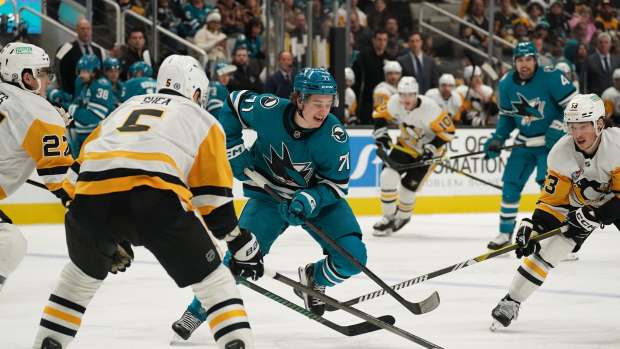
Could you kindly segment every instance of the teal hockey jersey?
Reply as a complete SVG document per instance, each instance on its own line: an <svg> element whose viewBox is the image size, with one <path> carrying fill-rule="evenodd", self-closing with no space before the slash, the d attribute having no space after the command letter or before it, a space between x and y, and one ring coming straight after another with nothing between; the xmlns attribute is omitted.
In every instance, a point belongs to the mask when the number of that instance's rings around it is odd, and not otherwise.
<svg viewBox="0 0 620 349"><path fill-rule="evenodd" d="M124 102L134 96L139 95L155 93L157 89L157 83L155 79L147 77L135 77L128 80L124 83L124 93L121 98L121 102Z"/></svg>
<svg viewBox="0 0 620 349"><path fill-rule="evenodd" d="M207 110L218 120L220 111L224 104L227 98L229 93L226 87L218 81L210 83L208 100L207 105Z"/></svg>
<svg viewBox="0 0 620 349"><path fill-rule="evenodd" d="M82 134L88 134L94 130L100 122L104 119L114 110L116 102L112 86L106 78L100 78L87 85L82 83L79 86L80 90L69 107L69 113L73 116L75 123L75 132Z"/></svg>

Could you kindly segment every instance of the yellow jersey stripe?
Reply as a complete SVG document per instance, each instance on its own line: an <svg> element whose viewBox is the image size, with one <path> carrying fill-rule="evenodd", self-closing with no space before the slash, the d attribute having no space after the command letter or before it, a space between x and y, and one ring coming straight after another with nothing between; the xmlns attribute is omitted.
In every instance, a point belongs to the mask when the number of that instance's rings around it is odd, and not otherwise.
<svg viewBox="0 0 620 349"><path fill-rule="evenodd" d="M84 161L93 160L104 160L108 159L119 158L119 157L142 161L160 161L166 163L175 169L180 175L183 173L178 167L175 161L169 156L167 154L155 152L155 153L138 152L128 151L111 151L107 152L89 152L84 155L83 159Z"/></svg>

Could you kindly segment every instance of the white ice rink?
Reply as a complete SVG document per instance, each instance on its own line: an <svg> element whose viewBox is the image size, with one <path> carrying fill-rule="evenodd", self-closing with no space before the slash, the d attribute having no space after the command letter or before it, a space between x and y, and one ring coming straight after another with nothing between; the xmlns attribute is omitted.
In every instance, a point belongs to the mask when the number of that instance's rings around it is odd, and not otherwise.
<svg viewBox="0 0 620 349"><path fill-rule="evenodd" d="M514 256L495 258L400 291L407 299L420 300L436 289L441 295L441 305L429 314L418 316L409 313L387 295L364 303L358 307L376 316L394 314L398 326L446 348L548 348L620 348L620 233L613 227L594 233L585 244L578 262L565 262L551 272L545 285L522 306L519 319L508 329L495 333L489 331L490 311L505 293L519 263ZM136 261L125 274L110 275L88 308L72 348L105 349L111 348L144 349L170 348L171 324L184 310L191 298L190 288L179 290L147 250L136 248ZM371 235L372 218L361 218L369 253L369 268L390 284L409 279L481 254L488 240L497 233L497 214L416 216L404 230L389 238L376 238ZM0 294L0 349L29 349L36 332L41 311L62 267L68 262L62 226L21 226L29 242L29 253ZM369 348L415 348L419 346L385 331L381 331L355 337L345 337L245 288L241 289L251 320L258 348L278 349ZM293 277L297 266L319 259L322 251L301 229L289 229L274 246L266 261L268 267ZM366 276L360 275L339 286L328 290L329 294L342 301L378 288ZM185 345L192 348L216 348L207 327L203 325ZM274 280L264 279L259 284L302 305L290 289ZM360 320L344 313L327 313L326 318L339 323L356 323Z"/></svg>

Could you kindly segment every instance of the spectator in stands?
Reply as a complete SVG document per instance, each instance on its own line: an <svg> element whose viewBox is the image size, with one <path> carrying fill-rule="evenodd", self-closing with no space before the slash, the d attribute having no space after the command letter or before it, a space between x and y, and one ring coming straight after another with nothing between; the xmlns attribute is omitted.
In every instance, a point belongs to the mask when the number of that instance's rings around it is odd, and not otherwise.
<svg viewBox="0 0 620 349"><path fill-rule="evenodd" d="M471 0L468 7L467 13L464 19L468 22L475 25L484 30L488 30L489 24L488 20L485 15L485 5L484 0ZM461 24L460 29L460 37L472 46L480 48L487 48L487 36L467 26Z"/></svg>
<svg viewBox="0 0 620 349"><path fill-rule="evenodd" d="M118 57L121 62L122 69L121 72L121 80L127 80L127 74L129 66L138 61L143 61L152 66L153 64L151 60L150 53L146 46L146 40L145 33L143 28L133 28L126 34L126 44L121 46L119 49Z"/></svg>
<svg viewBox="0 0 620 349"><path fill-rule="evenodd" d="M144 16L146 11L142 3L134 0L117 0L122 12L123 11L128 10L140 15L140 16Z"/></svg>
<svg viewBox="0 0 620 349"><path fill-rule="evenodd" d="M260 70L257 63L253 60L250 60L248 50L245 46L238 46L233 52L233 59L232 64L236 66L237 70L232 75L228 88L231 92L239 90L249 90L259 92L259 93L263 91L263 85L259 78Z"/></svg>
<svg viewBox="0 0 620 349"><path fill-rule="evenodd" d="M56 52L56 59L58 63L59 75L59 79L60 87L66 92L74 96L78 91L75 91L76 69L76 64L83 55L88 54L95 54L101 63L102 59L102 50L92 44L92 27L90 22L83 17L77 21L76 27L77 37L75 41L63 44Z"/></svg>
<svg viewBox="0 0 620 349"><path fill-rule="evenodd" d="M358 97L358 118L361 124L369 125L372 124L372 107L373 105L372 94L374 87L384 79L383 64L384 60L389 59L386 52L388 38L388 34L383 30L375 31L372 41L372 48L364 51L360 53L354 62L352 68L356 77L353 89Z"/></svg>
<svg viewBox="0 0 620 349"><path fill-rule="evenodd" d="M294 6L294 0L283 0L284 7L284 11L285 29L286 32L291 33L296 27L297 15L302 12Z"/></svg>
<svg viewBox="0 0 620 349"><path fill-rule="evenodd" d="M358 0L350 0L351 8L351 14L356 13L358 17L360 26L364 27L368 27L367 16L358 6ZM340 26L344 26L346 22L346 3L343 2L342 6L338 9L337 13L338 19L338 23Z"/></svg>
<svg viewBox="0 0 620 349"><path fill-rule="evenodd" d="M514 30L513 32L514 25L519 18L514 9L512 5L511 0L501 0L499 4L500 10L496 12L494 16L495 20L494 27L494 33L510 43L516 44L516 40L514 36ZM510 54L511 49L505 52Z"/></svg>
<svg viewBox="0 0 620 349"><path fill-rule="evenodd" d="M553 65L553 60L551 56L546 48L543 36L539 35L538 35L534 37L532 41L537 50L538 54L538 64L543 67Z"/></svg>
<svg viewBox="0 0 620 349"><path fill-rule="evenodd" d="M530 31L534 31L537 24L540 20L544 18L544 4L539 0L535 0L530 2L529 2L526 9L527 13L528 23L528 28Z"/></svg>
<svg viewBox="0 0 620 349"><path fill-rule="evenodd" d="M220 30L221 26L221 14L215 10L210 12L206 19L206 23L196 34L194 38L195 44L206 51L210 62L221 60L228 60L227 36Z"/></svg>
<svg viewBox="0 0 620 349"><path fill-rule="evenodd" d="M524 19L518 19L514 26L514 35L516 42L529 41L530 41L528 28L526 22L528 21Z"/></svg>
<svg viewBox="0 0 620 349"><path fill-rule="evenodd" d="M324 27L327 20L331 27L331 19L327 9L324 8L321 0L312 0L313 5L312 9L313 13L312 20L314 31L320 33L321 37L327 37L329 29Z"/></svg>
<svg viewBox="0 0 620 349"><path fill-rule="evenodd" d="M298 12L295 16L295 25L294 29L290 33L291 45L292 47L291 52L293 52L294 56L298 63L305 62L305 58L307 37L307 31L306 18L304 12Z"/></svg>
<svg viewBox="0 0 620 349"><path fill-rule="evenodd" d="M587 75L588 53L588 49L585 43L581 43L577 45L575 54L573 58L574 59L575 69L578 77L580 88L580 93L587 93L586 87Z"/></svg>
<svg viewBox="0 0 620 349"><path fill-rule="evenodd" d="M194 37L196 33L205 23L209 12L214 9L214 6L206 4L204 0L189 0L183 8L184 12L184 25L183 36L190 37Z"/></svg>
<svg viewBox="0 0 620 349"><path fill-rule="evenodd" d="M564 10L562 2L563 1L557 0L552 2L547 15L547 20L550 25L550 36L552 41L560 37L567 37L570 33L569 18L568 14Z"/></svg>
<svg viewBox="0 0 620 349"><path fill-rule="evenodd" d="M181 19L183 14L182 9L178 4L173 3L171 4L169 0L157 0L157 16L158 24L164 28L174 33L179 34L179 27L181 24ZM150 17L152 14L152 8L149 8L147 13Z"/></svg>
<svg viewBox="0 0 620 349"><path fill-rule="evenodd" d="M244 12L244 16L243 23L247 24L250 20L255 19L259 19L259 21L262 17L262 10L258 0L245 0L245 5L243 6Z"/></svg>
<svg viewBox="0 0 620 349"><path fill-rule="evenodd" d="M285 98L289 98L292 91L293 85L292 83L294 75L293 66L293 57L291 53L287 51L281 51L278 56L278 71L269 76L265 84L266 92L272 93L279 97Z"/></svg>
<svg viewBox="0 0 620 349"><path fill-rule="evenodd" d="M599 14L594 21L602 23L604 30L609 32L613 32L619 30L619 23L616 17L616 13L613 8L610 0L602 0L600 6L600 10Z"/></svg>
<svg viewBox="0 0 620 349"><path fill-rule="evenodd" d="M589 6L581 5L578 9L576 14L570 19L569 24L571 28L579 29L578 36L579 34L578 40L586 43L590 43L592 37L596 30L592 17L592 12Z"/></svg>
<svg viewBox="0 0 620 349"><path fill-rule="evenodd" d="M245 34L243 37L243 44L249 49L250 58L257 59L261 60L261 61L265 59L265 54L263 44L262 36L264 28L262 21L258 18L252 18L247 22L245 26Z"/></svg>
<svg viewBox="0 0 620 349"><path fill-rule="evenodd" d="M423 53L423 38L422 34L418 32L415 32L410 35L408 43L410 51L397 59L403 69L403 76L414 76L419 84L419 94L425 94L427 90L433 87L436 87L439 75L439 73L433 58Z"/></svg>
<svg viewBox="0 0 620 349"><path fill-rule="evenodd" d="M398 20L394 17L388 17L385 23L385 30L388 34L388 45L386 51L390 57L398 57L403 54L404 46L404 40L400 36Z"/></svg>
<svg viewBox="0 0 620 349"><path fill-rule="evenodd" d="M372 9L368 13L367 17L368 27L370 30L375 31L379 29L384 27L386 21L389 15L386 4L386 0L375 0Z"/></svg>
<svg viewBox="0 0 620 349"><path fill-rule="evenodd" d="M360 25L358 14L354 12L350 14L350 29L354 39L354 48L360 52L369 49L371 45L371 40L374 34L367 28Z"/></svg>
<svg viewBox="0 0 620 349"><path fill-rule="evenodd" d="M589 56L587 60L587 88L588 93L594 93L600 96L605 89L613 85L612 76L615 69L620 67L620 62L618 57L610 54L611 42L611 38L609 34L605 32L598 34L596 42L596 51Z"/></svg>
<svg viewBox="0 0 620 349"><path fill-rule="evenodd" d="M222 16L222 30L225 34L229 35L233 35L240 34L244 32L245 26L244 20L245 12L244 8L238 3L234 0L217 0L217 6Z"/></svg>

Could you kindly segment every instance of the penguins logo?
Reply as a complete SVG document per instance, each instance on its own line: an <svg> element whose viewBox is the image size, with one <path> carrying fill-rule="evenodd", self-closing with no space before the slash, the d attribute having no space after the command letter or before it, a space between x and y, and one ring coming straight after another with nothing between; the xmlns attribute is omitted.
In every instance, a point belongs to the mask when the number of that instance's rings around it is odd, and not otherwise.
<svg viewBox="0 0 620 349"><path fill-rule="evenodd" d="M265 109L270 109L276 106L279 102L279 98L271 96L263 96L265 97L261 98L260 103Z"/></svg>
<svg viewBox="0 0 620 349"><path fill-rule="evenodd" d="M334 125L331 132L332 137L337 141L337 142L342 143L346 142L347 138L347 134L343 128L339 125Z"/></svg>

